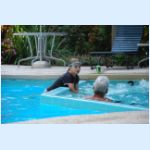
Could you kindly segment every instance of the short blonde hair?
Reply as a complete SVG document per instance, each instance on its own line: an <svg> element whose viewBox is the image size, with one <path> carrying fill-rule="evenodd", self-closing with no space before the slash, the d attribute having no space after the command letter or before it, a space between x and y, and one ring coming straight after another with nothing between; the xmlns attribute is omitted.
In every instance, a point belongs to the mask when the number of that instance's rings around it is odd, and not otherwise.
<svg viewBox="0 0 150 150"><path fill-rule="evenodd" d="M94 92L98 92L101 93L105 95L107 93L109 84L109 79L105 76L101 76L97 77L97 78L94 83L94 87L92 88L94 88Z"/></svg>

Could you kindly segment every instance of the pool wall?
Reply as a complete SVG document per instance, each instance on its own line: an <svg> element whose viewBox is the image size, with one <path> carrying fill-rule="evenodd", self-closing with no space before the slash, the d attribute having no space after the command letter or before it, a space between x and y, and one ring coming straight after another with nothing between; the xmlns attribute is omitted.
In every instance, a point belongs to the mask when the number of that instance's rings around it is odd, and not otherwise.
<svg viewBox="0 0 150 150"><path fill-rule="evenodd" d="M42 101L40 102L44 103L56 105L60 105L65 107L69 107L79 109L92 110L106 112L113 112L130 111L143 110L147 110L146 108L133 106L122 104L113 103L109 102L96 101L92 100L88 100L80 98L80 99L64 97L60 96L62 92L63 93L66 92L70 89L64 87L60 87L60 88L55 89L49 92L43 93L42 94L45 98L40 100ZM84 81L80 83L80 85L85 83L84 82Z"/></svg>

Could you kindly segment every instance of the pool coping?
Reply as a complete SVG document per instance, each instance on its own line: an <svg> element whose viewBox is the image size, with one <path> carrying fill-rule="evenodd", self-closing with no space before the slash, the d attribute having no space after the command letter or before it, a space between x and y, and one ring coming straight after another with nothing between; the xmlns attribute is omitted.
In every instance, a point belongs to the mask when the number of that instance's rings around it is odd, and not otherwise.
<svg viewBox="0 0 150 150"><path fill-rule="evenodd" d="M15 65L2 65L1 68L1 77L4 78L9 78L13 79L17 78L22 79L56 79L67 71L68 67L59 67L57 66L49 68L31 68L31 66L22 66L18 67ZM80 73L79 72L80 79L84 79L86 80L91 79L95 79L100 75L105 75L112 80L118 79L116 80L139 79L149 79L149 68L140 69L138 68L132 69L128 69L128 70L124 67L118 67L111 69L110 68L106 69L106 67L102 66L102 68L104 68L102 72L99 74L96 73L96 70L90 70L92 69L88 66L82 66Z"/></svg>
<svg viewBox="0 0 150 150"><path fill-rule="evenodd" d="M25 121L10 123L11 124L149 124L149 111L131 111L127 112L117 112L104 114L88 115L83 115L69 116L61 117L47 118L35 120Z"/></svg>

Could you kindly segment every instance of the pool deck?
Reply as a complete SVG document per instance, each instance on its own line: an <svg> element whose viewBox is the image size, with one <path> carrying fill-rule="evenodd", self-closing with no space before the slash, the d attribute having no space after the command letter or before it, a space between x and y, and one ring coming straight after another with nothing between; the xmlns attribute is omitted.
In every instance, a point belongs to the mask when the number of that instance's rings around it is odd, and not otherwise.
<svg viewBox="0 0 150 150"><path fill-rule="evenodd" d="M66 72L68 67L58 67L40 68L31 68L31 66L22 66L18 67L15 65L2 65L1 68L1 73L2 77L9 78L18 78L37 79L54 79ZM118 79L116 80L123 79L148 79L149 77L149 68L137 69L139 68L132 69L128 69L127 71L126 67L118 67L110 68L106 69L106 67L102 67L102 73L98 74L97 74L95 69L91 70L90 67L86 67L84 65L81 69L80 73L79 75L81 79L96 79L97 76L101 75L105 75L109 77L111 79Z"/></svg>
<svg viewBox="0 0 150 150"><path fill-rule="evenodd" d="M19 122L16 124L148 124L149 122L149 112L147 111L135 111L131 112L127 112L113 113L98 115L82 115L76 116L58 117L46 119L42 119L29 121Z"/></svg>
<svg viewBox="0 0 150 150"><path fill-rule="evenodd" d="M46 119L42 119L30 121L20 122L22 124L30 123L33 124L47 124L47 123L51 124L55 123L61 124L59 123L66 124L114 124L135 124L133 123L140 124L148 124L149 122L149 111L135 111L133 112L129 112L113 113L97 115L85 115L62 117L50 118ZM58 66L47 68L31 68L31 66L22 66L18 67L15 65L2 65L1 68L1 72L2 78L6 78L33 79L54 79L66 72L67 68L68 67L56 67ZM79 75L81 79L96 79L97 76L101 75L105 75L109 77L109 79L115 79L119 80L130 79L130 80L134 79L149 79L149 68L145 68L141 69L137 68L133 69L128 69L128 70L124 67L115 67L106 69L105 67L102 67L102 72L99 74L97 74L95 69L91 71L90 67L85 67L83 66Z"/></svg>

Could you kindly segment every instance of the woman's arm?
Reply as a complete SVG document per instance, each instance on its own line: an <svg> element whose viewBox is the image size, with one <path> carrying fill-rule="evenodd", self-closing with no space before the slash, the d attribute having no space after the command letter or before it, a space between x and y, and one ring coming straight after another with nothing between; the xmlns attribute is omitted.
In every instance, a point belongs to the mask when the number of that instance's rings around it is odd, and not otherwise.
<svg viewBox="0 0 150 150"><path fill-rule="evenodd" d="M72 92L78 93L78 89L75 88L73 83L69 83L67 84L69 88Z"/></svg>

